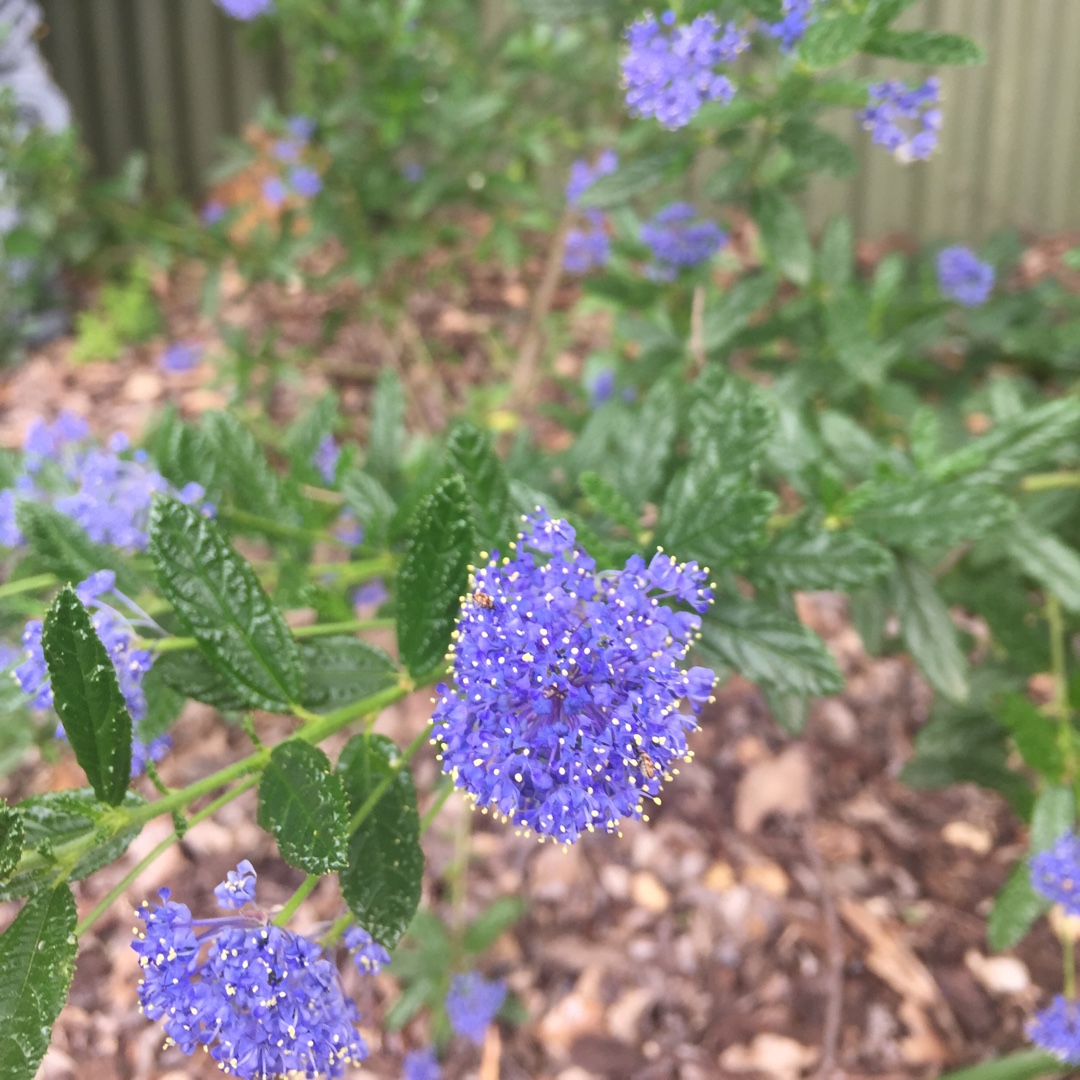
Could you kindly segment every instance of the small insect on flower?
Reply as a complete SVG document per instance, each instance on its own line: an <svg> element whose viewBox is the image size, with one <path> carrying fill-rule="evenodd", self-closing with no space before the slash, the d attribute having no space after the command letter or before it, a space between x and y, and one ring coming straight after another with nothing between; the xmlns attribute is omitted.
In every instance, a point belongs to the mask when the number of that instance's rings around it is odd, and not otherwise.
<svg viewBox="0 0 1080 1080"><path fill-rule="evenodd" d="M658 772L655 763L649 754L643 749L639 747L635 751L639 766L643 774L647 780L653 780Z"/></svg>
<svg viewBox="0 0 1080 1080"><path fill-rule="evenodd" d="M473 601L480 607L487 610L494 610L495 602L491 595L477 588L472 594Z"/></svg>

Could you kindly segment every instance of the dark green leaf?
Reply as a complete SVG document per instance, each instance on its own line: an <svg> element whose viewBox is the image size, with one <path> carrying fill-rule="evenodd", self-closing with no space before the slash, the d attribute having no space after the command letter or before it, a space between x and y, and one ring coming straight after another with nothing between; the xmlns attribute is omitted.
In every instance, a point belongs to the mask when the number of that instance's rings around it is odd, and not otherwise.
<svg viewBox="0 0 1080 1080"><path fill-rule="evenodd" d="M44 621L42 648L48 667L55 707L76 757L99 799L116 806L123 800L130 781L132 754L133 725L110 657L92 625L91 618L71 585L67 585L58 594Z"/></svg>
<svg viewBox="0 0 1080 1080"><path fill-rule="evenodd" d="M346 867L349 815L344 788L323 750L296 739L280 743L274 748L259 784L258 823L275 837L282 857L291 864L311 874L323 874Z"/></svg>
<svg viewBox="0 0 1080 1080"><path fill-rule="evenodd" d="M1021 859L1014 867L1005 884L996 896L987 921L987 940L991 950L998 951L1013 948L1021 942L1037 919L1049 909L1049 902L1037 894L1031 885L1029 868L1027 859Z"/></svg>
<svg viewBox="0 0 1080 1080"><path fill-rule="evenodd" d="M838 13L829 17L822 17L812 22L798 47L799 55L810 67L819 69L835 66L857 53L865 40L868 30L866 23L861 15Z"/></svg>
<svg viewBox="0 0 1080 1080"><path fill-rule="evenodd" d="M1002 695L996 715L999 720L1010 732L1025 763L1043 775L1055 779L1061 776L1063 768L1062 751L1059 743L1056 723L1036 706L1022 693L1013 692Z"/></svg>
<svg viewBox="0 0 1080 1080"><path fill-rule="evenodd" d="M165 682L155 663L154 667L144 676L142 686L147 703L147 714L136 724L136 735L143 743L147 744L170 729L182 710L187 696L175 690Z"/></svg>
<svg viewBox="0 0 1080 1080"><path fill-rule="evenodd" d="M281 614L261 587L250 565L233 550L218 526L195 509L173 500L157 497L152 509L150 549L161 589L208 657L248 706L286 712L302 695L303 675L298 651Z"/></svg>
<svg viewBox="0 0 1080 1080"><path fill-rule="evenodd" d="M346 504L364 529L365 541L375 547L382 545L385 540L387 529L396 509L394 501L377 479L359 469L353 469L346 473L342 481L342 493Z"/></svg>
<svg viewBox="0 0 1080 1080"><path fill-rule="evenodd" d="M404 449L405 433L405 402L404 393L398 374L390 367L383 367L379 374L372 406L371 422L365 452L365 467L368 473L386 487L390 487L398 474Z"/></svg>
<svg viewBox="0 0 1080 1080"><path fill-rule="evenodd" d="M1005 538L1006 548L1010 556L1023 571L1041 586L1059 599L1064 607L1075 613L1080 613L1080 554L1051 533L1039 529L1025 519L1017 517L1011 524Z"/></svg>
<svg viewBox="0 0 1080 1080"><path fill-rule="evenodd" d="M795 619L747 600L727 598L717 602L702 621L702 647L745 678L781 694L816 696L839 693L843 688L843 679L832 656L820 638Z"/></svg>
<svg viewBox="0 0 1080 1080"><path fill-rule="evenodd" d="M758 193L755 199L753 216L761 231L762 238L770 258L780 273L797 285L804 286L810 282L813 266L813 251L802 213L791 199L771 188Z"/></svg>
<svg viewBox="0 0 1080 1080"><path fill-rule="evenodd" d="M338 404L336 394L328 392L312 405L287 429L283 442L283 448L296 474L314 480L321 484L326 482L312 460L324 439L333 433L338 414Z"/></svg>
<svg viewBox="0 0 1080 1080"><path fill-rule="evenodd" d="M896 31L876 30L863 46L864 50L871 54L929 66L943 65L970 65L984 62L985 54L975 42L956 34L929 30Z"/></svg>
<svg viewBox="0 0 1080 1080"><path fill-rule="evenodd" d="M280 477L270 466L265 454L252 434L231 412L208 412L202 416L203 432L218 469L220 479L226 484L232 503L240 509L285 524L293 522L296 516L286 505Z"/></svg>
<svg viewBox="0 0 1080 1080"><path fill-rule="evenodd" d="M703 338L705 351L710 356L724 348L748 322L750 318L768 304L775 292L776 282L771 274L757 274L739 280L707 308L704 318Z"/></svg>
<svg viewBox="0 0 1080 1080"><path fill-rule="evenodd" d="M74 933L77 916L75 899L66 881L28 900L14 921L0 937L0 1079L5 1080L32 1080L50 1042L52 1026L64 1005L73 975L78 944Z"/></svg>
<svg viewBox="0 0 1080 1080"><path fill-rule="evenodd" d="M357 921L384 947L392 949L412 922L420 900L424 861L419 842L419 821L414 784L408 768L394 743L383 736L354 736L341 754L337 770L343 779L351 811L354 815L381 786L383 793L348 842L348 867L338 873L343 895Z"/></svg>
<svg viewBox="0 0 1080 1080"><path fill-rule="evenodd" d="M854 171L856 164L854 153L847 141L814 123L790 121L781 133L780 140L792 152L800 168L813 172L825 172L837 177L847 176Z"/></svg>
<svg viewBox="0 0 1080 1080"><path fill-rule="evenodd" d="M0 799L0 879L6 879L14 872L22 853L24 841L24 831L21 811L8 805L6 800Z"/></svg>
<svg viewBox="0 0 1080 1080"><path fill-rule="evenodd" d="M147 447L160 473L178 489L192 482L198 482L213 499L218 497L218 464L214 446L202 429L180 420L173 409L165 411Z"/></svg>
<svg viewBox="0 0 1080 1080"><path fill-rule="evenodd" d="M446 451L448 468L462 476L471 499L473 516L477 531L476 542L488 551L494 548L504 549L510 528L510 499L506 470L494 449L491 434L467 422L457 424L449 435Z"/></svg>
<svg viewBox="0 0 1080 1080"><path fill-rule="evenodd" d="M589 186L579 200L578 205L582 208L608 209L625 204L633 198L659 185L674 172L673 166L684 161L684 152L677 150L666 150L653 154L639 157L627 164L621 165L616 172L599 178Z"/></svg>
<svg viewBox="0 0 1080 1080"><path fill-rule="evenodd" d="M246 694L242 694L235 689L231 681L221 674L204 654L197 649L187 649L163 653L155 661L152 673L156 674L169 689L188 698L208 704L224 712L239 712L248 708Z"/></svg>
<svg viewBox="0 0 1080 1080"><path fill-rule="evenodd" d="M694 385L697 395L689 416L691 449L697 464L723 467L729 480L748 471L761 460L776 429L776 413L773 404L758 387L727 373L718 365L710 365Z"/></svg>
<svg viewBox="0 0 1080 1080"><path fill-rule="evenodd" d="M669 380L661 379L650 390L633 422L624 426L622 443L614 462L618 470L620 488L633 505L639 505L654 498L665 473L678 428L678 403L676 393Z"/></svg>
<svg viewBox="0 0 1080 1080"><path fill-rule="evenodd" d="M938 413L930 406L920 406L912 417L910 425L909 443L912 457L920 470L928 470L938 453L941 436L941 423Z"/></svg>
<svg viewBox="0 0 1080 1080"><path fill-rule="evenodd" d="M612 521L629 531L632 537L638 530L637 519L630 505L616 489L595 472L583 472L578 479L579 485L583 493L592 505Z"/></svg>
<svg viewBox="0 0 1080 1080"><path fill-rule="evenodd" d="M299 641L299 649L306 676L306 689L302 703L306 708L317 711L329 711L341 706L370 696L394 684L398 678L397 670L391 658L381 649L355 637L335 636Z"/></svg>
<svg viewBox="0 0 1080 1080"><path fill-rule="evenodd" d="M762 685L762 691L769 709L777 723L787 732L794 736L802 735L808 718L810 699L797 694L788 694Z"/></svg>
<svg viewBox="0 0 1080 1080"><path fill-rule="evenodd" d="M114 549L95 543L75 521L44 503L18 501L16 507L16 520L29 548L40 562L43 568L53 573L62 581L77 584L102 568L116 572L118 587L128 595L136 595L142 586L139 579Z"/></svg>
<svg viewBox="0 0 1080 1080"><path fill-rule="evenodd" d="M854 251L851 221L847 216L838 216L831 219L826 227L821 242L818 258L818 275L823 283L835 291L843 289L851 283L854 269Z"/></svg>
<svg viewBox="0 0 1080 1080"><path fill-rule="evenodd" d="M869 655L874 656L880 655L884 643L886 623L889 613L889 606L886 583L853 591L849 596L849 609L853 625Z"/></svg>
<svg viewBox="0 0 1080 1080"><path fill-rule="evenodd" d="M932 686L952 701L963 701L968 697L967 662L960 648L948 609L938 594L932 575L913 559L901 558L898 562L892 578L893 603L900 623L901 634L908 650Z"/></svg>
<svg viewBox="0 0 1080 1080"><path fill-rule="evenodd" d="M463 596L468 586L469 567L474 541L470 502L462 477L455 475L442 481L418 506L409 531L409 540L398 576L398 641L401 658L411 673L420 677L444 661Z"/></svg>
<svg viewBox="0 0 1080 1080"><path fill-rule="evenodd" d="M888 573L893 565L893 558L886 548L851 530L841 531L824 530L812 532L796 527L780 532L765 549L752 555L747 573L751 580L765 580L786 588L802 590L847 590L864 586Z"/></svg>
<svg viewBox="0 0 1080 1080"><path fill-rule="evenodd" d="M1055 1076L1062 1074L1062 1065L1059 1059L1048 1053L1037 1050L1026 1050L966 1068L942 1075L938 1080L1035 1080L1040 1077Z"/></svg>

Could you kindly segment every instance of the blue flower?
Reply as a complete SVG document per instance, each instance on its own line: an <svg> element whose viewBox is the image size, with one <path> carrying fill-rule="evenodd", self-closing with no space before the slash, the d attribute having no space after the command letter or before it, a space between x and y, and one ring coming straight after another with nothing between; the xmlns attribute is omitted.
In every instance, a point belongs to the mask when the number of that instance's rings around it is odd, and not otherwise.
<svg viewBox="0 0 1080 1080"><path fill-rule="evenodd" d="M272 149L272 153L277 160L286 163L298 162L304 144L294 139L285 139L276 141Z"/></svg>
<svg viewBox="0 0 1080 1080"><path fill-rule="evenodd" d="M334 537L343 543L354 546L362 543L364 536L363 526L359 523L352 511L347 509L342 512L338 521L334 528Z"/></svg>
<svg viewBox="0 0 1080 1080"><path fill-rule="evenodd" d="M428 1047L418 1050L410 1051L405 1057L403 1064L403 1080L440 1080L442 1073L433 1047Z"/></svg>
<svg viewBox="0 0 1080 1080"><path fill-rule="evenodd" d="M1064 1063L1073 1066L1080 1066L1080 1002L1058 995L1047 1008L1037 1013L1027 1026L1027 1034L1033 1043L1052 1054Z"/></svg>
<svg viewBox="0 0 1080 1080"><path fill-rule="evenodd" d="M570 207L577 207L581 197L595 181L603 176L613 174L618 168L618 157L613 150L608 149L601 152L594 166L590 166L584 159L577 159L572 165L569 179L565 191L566 200Z"/></svg>
<svg viewBox="0 0 1080 1080"><path fill-rule="evenodd" d="M350 952L354 963L361 975L375 974L392 961L389 952L372 938L371 934L361 927L353 925L346 930L343 938L345 946Z"/></svg>
<svg viewBox="0 0 1080 1080"><path fill-rule="evenodd" d="M591 407L596 408L608 400L614 391L616 379L614 369L607 367L600 370L590 381L588 389Z"/></svg>
<svg viewBox="0 0 1080 1080"><path fill-rule="evenodd" d="M227 211L226 206L220 201L215 199L207 202L200 213L200 218L203 224L209 227L218 223L225 218Z"/></svg>
<svg viewBox="0 0 1080 1080"><path fill-rule="evenodd" d="M771 23L762 23L766 33L780 41L780 48L785 53L792 51L799 43L816 16L814 9L816 0L783 0L782 17L780 21Z"/></svg>
<svg viewBox="0 0 1080 1080"><path fill-rule="evenodd" d="M186 905L171 901L169 889L161 889L157 906L144 903L136 912L144 927L133 945L144 974L138 992L141 1010L152 1020L161 1021L170 1040L189 1056L203 1046L225 1071L244 1080L266 1080L273 1076L295 1072L311 1077L321 1073L336 1079L367 1057L367 1047L355 1028L358 1017L355 1003L344 994L338 972L317 944L289 930L243 916L195 920ZM244 879L255 877L246 860L236 870Z"/></svg>
<svg viewBox="0 0 1080 1080"><path fill-rule="evenodd" d="M250 21L263 14L273 9L273 0L214 0L227 15L242 21Z"/></svg>
<svg viewBox="0 0 1080 1080"><path fill-rule="evenodd" d="M898 80L888 80L868 87L868 106L856 115L865 129L871 132L873 141L889 150L902 163L928 159L937 144L943 119L939 99L940 81L935 77L930 77L920 86L912 88Z"/></svg>
<svg viewBox="0 0 1080 1080"><path fill-rule="evenodd" d="M506 995L506 984L501 980L486 980L476 971L464 975L460 974L452 976L450 989L446 1002L447 1015L454 1032L467 1038L478 1045L483 1042L485 1031L501 1007Z"/></svg>
<svg viewBox="0 0 1080 1080"><path fill-rule="evenodd" d="M1037 853L1030 859L1030 877L1033 888L1044 897L1054 903L1061 904L1069 915L1080 915L1080 837L1070 832L1059 838L1049 850Z"/></svg>
<svg viewBox="0 0 1080 1080"><path fill-rule="evenodd" d="M312 137L315 130L315 122L310 118L306 116L297 114L287 120L287 127L291 135L305 145Z"/></svg>
<svg viewBox="0 0 1080 1080"><path fill-rule="evenodd" d="M563 268L570 273L584 274L593 269L598 269L606 264L610 256L610 240L604 226L604 215L598 211L589 211L590 225L587 229L574 228L567 231L563 256Z"/></svg>
<svg viewBox="0 0 1080 1080"><path fill-rule="evenodd" d="M705 668L684 672L681 664L700 627L699 615L673 609L663 600L680 599L699 612L706 610L714 595L697 563L679 564L659 551L649 565L634 555L622 570L598 572L594 560L577 545L573 527L539 509L526 523L513 559L494 557L475 573L457 623L452 650L454 686L438 685L433 732L443 769L475 804L540 835L570 844L592 829L616 831L621 817L641 818L645 798L656 799L663 782L688 755L685 734L696 726L693 717L677 710L685 697L697 714L715 677Z"/></svg>
<svg viewBox="0 0 1080 1080"><path fill-rule="evenodd" d="M652 250L653 261L646 269L647 276L657 281L673 281L681 269L691 268L708 260L727 243L728 236L715 221L698 218L696 209L690 203L676 202L663 208L647 223L641 226L640 240Z"/></svg>
<svg viewBox="0 0 1080 1080"><path fill-rule="evenodd" d="M353 592L352 603L354 608L363 608L382 605L388 598L389 594L381 577L376 577L360 586Z"/></svg>
<svg viewBox="0 0 1080 1080"><path fill-rule="evenodd" d="M194 342L177 342L169 345L162 353L159 362L161 369L169 373L184 373L193 369L199 362L203 353L202 346Z"/></svg>
<svg viewBox="0 0 1080 1080"><path fill-rule="evenodd" d="M944 297L952 299L965 306L978 306L986 302L993 287L995 276L993 265L981 261L966 247L957 245L942 249L937 255L937 273L939 289Z"/></svg>
<svg viewBox="0 0 1080 1080"><path fill-rule="evenodd" d="M625 33L629 47L622 64L626 103L632 115L656 118L663 127L674 129L686 126L706 102L730 103L736 88L728 76L717 71L717 65L731 63L750 44L747 34L733 23L721 26L712 14L701 15L688 25L676 25L675 13L668 11L658 20L651 14L632 24Z"/></svg>
<svg viewBox="0 0 1080 1080"><path fill-rule="evenodd" d="M235 870L227 871L226 880L215 887L214 893L220 907L226 909L239 910L249 903L254 903L257 875L251 862L245 859L238 864Z"/></svg>
<svg viewBox="0 0 1080 1080"><path fill-rule="evenodd" d="M294 191L299 195L305 198L313 198L322 190L323 184L319 173L314 169L307 166L296 166L289 172L289 182Z"/></svg>
<svg viewBox="0 0 1080 1080"><path fill-rule="evenodd" d="M12 488L0 491L0 546L11 548L21 546L24 539L17 525L15 492Z"/></svg>
<svg viewBox="0 0 1080 1080"><path fill-rule="evenodd" d="M274 208L280 208L286 200L288 193L285 183L280 177L270 176L263 180L261 188L264 199Z"/></svg>
<svg viewBox="0 0 1080 1080"><path fill-rule="evenodd" d="M326 483L332 484L335 478L337 466L340 456L340 451L335 442L333 435L328 434L320 440L317 448L312 457L311 461Z"/></svg>

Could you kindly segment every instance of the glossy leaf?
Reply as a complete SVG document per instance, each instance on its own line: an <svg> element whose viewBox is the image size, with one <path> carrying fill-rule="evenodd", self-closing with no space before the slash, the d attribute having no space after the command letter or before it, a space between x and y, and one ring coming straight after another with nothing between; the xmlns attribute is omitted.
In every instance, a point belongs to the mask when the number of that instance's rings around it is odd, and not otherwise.
<svg viewBox="0 0 1080 1080"><path fill-rule="evenodd" d="M1074 613L1080 613L1080 553L1051 533L1041 530L1022 517L1013 521L1005 539L1006 547L1010 556L1025 573L1043 588L1058 598L1063 606Z"/></svg>
<svg viewBox="0 0 1080 1080"><path fill-rule="evenodd" d="M265 453L252 434L232 412L208 412L201 417L203 433L217 466L219 479L227 488L232 503L239 509L285 524L292 522L297 517L287 506L281 479L270 466Z"/></svg>
<svg viewBox="0 0 1080 1080"><path fill-rule="evenodd" d="M420 901L424 860L419 841L419 819L412 777L395 744L383 736L371 735L352 738L339 758L338 772L344 783L351 813L355 815L381 786L383 793L348 841L348 867L338 873L342 893L358 923L385 947L392 950L411 923Z"/></svg>
<svg viewBox="0 0 1080 1080"><path fill-rule="evenodd" d="M163 682L168 688L184 697L208 704L224 712L239 712L248 707L246 694L239 692L228 678L222 674L197 648L166 652L157 657L151 672Z"/></svg>
<svg viewBox="0 0 1080 1080"><path fill-rule="evenodd" d="M299 650L305 673L306 688L302 703L308 709L325 712L372 695L394 684L399 677L392 659L381 649L365 641L350 636L332 636L299 641Z"/></svg>
<svg viewBox="0 0 1080 1080"><path fill-rule="evenodd" d="M595 472L584 472L579 478L579 485L583 493L592 505L614 523L620 525L632 535L636 533L638 527L636 517L630 505L616 489Z"/></svg>
<svg viewBox="0 0 1080 1080"><path fill-rule="evenodd" d="M889 573L894 562L890 552L882 546L852 530L833 531L824 529L816 531L796 527L780 531L765 548L751 557L747 573L752 581L767 581L785 588L802 590L839 589L845 590L862 587Z"/></svg>
<svg viewBox="0 0 1080 1080"><path fill-rule="evenodd" d="M218 526L195 509L170 499L157 498L152 509L150 550L162 592L199 643L201 650L248 706L284 712L302 696L303 677L299 653L279 610L263 591L250 565L235 552Z"/></svg>
<svg viewBox="0 0 1080 1080"><path fill-rule="evenodd" d="M364 530L365 542L377 547L384 542L387 530L397 505L379 481L369 474L359 469L352 469L346 473L342 481L342 492L346 505L353 513Z"/></svg>
<svg viewBox="0 0 1080 1080"><path fill-rule="evenodd" d="M398 474L404 449L405 431L405 402L404 393L398 374L390 367L384 367L379 374L372 406L371 420L365 451L365 470L384 486L390 487Z"/></svg>
<svg viewBox="0 0 1080 1080"><path fill-rule="evenodd" d="M1030 882L1030 873L1027 859L1021 859L1013 868L1005 884L995 897L987 922L987 942L992 950L997 951L1013 948L1023 940L1036 920L1050 908L1049 902L1036 893Z"/></svg>
<svg viewBox="0 0 1080 1080"><path fill-rule="evenodd" d="M7 879L14 872L22 853L25 836L20 809L7 805L6 800L0 799L0 880Z"/></svg>
<svg viewBox="0 0 1080 1080"><path fill-rule="evenodd" d="M876 30L863 47L867 53L912 63L931 66L942 65L969 65L985 62L985 54L975 42L956 34L930 30L897 31L893 30Z"/></svg>
<svg viewBox="0 0 1080 1080"><path fill-rule="evenodd" d="M79 764L85 772L98 798L112 805L119 805L130 783L133 725L110 657L92 625L91 618L71 585L67 585L57 595L44 621L42 644L54 696L54 705Z"/></svg>
<svg viewBox="0 0 1080 1080"><path fill-rule="evenodd" d="M486 550L497 548L504 549L511 529L510 514L511 504L505 467L495 452L491 434L468 423L458 423L451 432L446 446L446 459L448 469L461 475L472 502L472 513L477 532L476 542Z"/></svg>
<svg viewBox="0 0 1080 1080"><path fill-rule="evenodd" d="M312 874L324 874L347 866L347 852L349 811L340 777L332 771L330 761L319 748L299 740L287 740L274 748L259 784L258 823L275 837L282 857L292 865Z"/></svg>

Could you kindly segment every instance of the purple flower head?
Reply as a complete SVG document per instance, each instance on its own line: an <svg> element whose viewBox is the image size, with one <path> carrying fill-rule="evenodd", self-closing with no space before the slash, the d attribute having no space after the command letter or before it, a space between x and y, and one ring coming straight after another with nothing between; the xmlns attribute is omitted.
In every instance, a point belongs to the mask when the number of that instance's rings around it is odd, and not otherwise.
<svg viewBox="0 0 1080 1080"><path fill-rule="evenodd" d="M402 166L401 171L403 177L410 183L418 183L423 179L425 172L423 166L415 162L409 162Z"/></svg>
<svg viewBox="0 0 1080 1080"><path fill-rule="evenodd" d="M289 171L289 182L294 191L299 195L305 198L313 198L322 190L323 184L319 173L314 169L307 166L296 166Z"/></svg>
<svg viewBox="0 0 1080 1080"><path fill-rule="evenodd" d="M344 994L337 970L315 942L288 930L241 915L195 920L187 906L171 901L169 889L161 889L159 905L143 904L136 912L144 927L133 945L144 973L138 992L141 1009L150 1020L161 1021L168 1037L188 1056L202 1046L230 1074L246 1080L261 1080L289 1073L340 1078L367 1056L367 1047L354 1026L359 1019L355 1003Z"/></svg>
<svg viewBox="0 0 1080 1080"><path fill-rule="evenodd" d="M486 980L476 971L465 974L459 974L452 977L450 989L446 1002L447 1015L454 1032L467 1038L478 1045L483 1042L485 1031L501 1007L506 995L506 984L501 980Z"/></svg>
<svg viewBox="0 0 1080 1080"><path fill-rule="evenodd" d="M1059 838L1049 850L1037 853L1030 859L1030 876L1032 885L1036 892L1052 902L1062 905L1069 915L1080 915L1080 837L1070 832Z"/></svg>
<svg viewBox="0 0 1080 1080"><path fill-rule="evenodd" d="M345 509L341 514L337 523L334 528L334 537L343 543L352 546L357 546L363 542L364 532L363 526L359 523L352 511Z"/></svg>
<svg viewBox="0 0 1080 1080"><path fill-rule="evenodd" d="M169 373L183 373L192 370L201 360L203 353L202 346L194 342L177 342L169 345L163 352L158 363L162 370Z"/></svg>
<svg viewBox="0 0 1080 1080"><path fill-rule="evenodd" d="M217 885L214 890L219 906L224 909L239 910L249 903L254 903L257 875L251 862L245 859L240 862L235 869L227 872L226 880Z"/></svg>
<svg viewBox="0 0 1080 1080"><path fill-rule="evenodd" d="M700 625L699 615L675 609L662 601L681 598L699 613L707 609L713 594L696 564L663 566L663 585L639 556L631 557L623 570L598 572L594 561L576 542L574 528L540 509L526 521L513 559L493 559L476 571L457 622L452 650L454 686L438 685L432 739L439 747L442 767L477 805L540 835L570 844L588 830L616 831L622 817L641 818L645 800L657 798L662 784L687 756L686 734L696 726L693 716L676 711L691 692L700 698L700 682L680 667ZM700 712L700 701L690 698L692 713ZM490 598L491 604L474 601L478 593Z"/></svg>
<svg viewBox="0 0 1080 1080"><path fill-rule="evenodd" d="M937 273L939 290L945 298L954 300L965 306L978 306L986 302L993 287L995 276L993 265L981 261L966 247L957 245L942 249L937 255Z"/></svg>
<svg viewBox="0 0 1080 1080"><path fill-rule="evenodd" d="M680 270L694 267L708 260L727 243L728 236L715 221L698 218L696 209L690 203L676 202L661 209L650 221L641 227L640 240L652 250L653 261L646 269L647 276L657 281L673 281Z"/></svg>
<svg viewBox="0 0 1080 1080"><path fill-rule="evenodd" d="M732 22L723 26L710 14L702 15L686 26L677 24L673 13L669 11L659 20L650 14L632 24L626 32L628 50L621 63L627 106L633 116L656 118L665 128L677 129L689 123L704 104L715 101L728 105L735 93L735 87L728 76L717 71L717 65L730 63L749 46L749 36Z"/></svg>
<svg viewBox="0 0 1080 1080"><path fill-rule="evenodd" d="M375 941L367 931L359 926L353 925L346 930L344 936L344 944L351 954L354 963L361 975L376 974L392 960L386 949Z"/></svg>
<svg viewBox="0 0 1080 1080"><path fill-rule="evenodd" d="M363 584L354 591L352 598L354 608L362 608L381 605L388 599L389 594L381 577L377 577Z"/></svg>
<svg viewBox="0 0 1080 1080"><path fill-rule="evenodd" d="M277 176L270 176L263 180L261 188L264 199L274 208L280 208L286 200L288 193L284 180Z"/></svg>
<svg viewBox="0 0 1080 1080"><path fill-rule="evenodd" d="M782 17L780 21L771 23L762 23L766 33L780 41L781 52L790 53L799 43L816 16L815 7L816 0L783 0Z"/></svg>
<svg viewBox="0 0 1080 1080"><path fill-rule="evenodd" d="M24 539L17 525L15 493L13 489L0 490L0 547L14 548L19 546L23 543Z"/></svg>
<svg viewBox="0 0 1080 1080"><path fill-rule="evenodd" d="M614 150L606 149L599 155L595 165L591 166L583 159L578 159L572 164L570 175L565 191L567 203L570 207L576 207L585 191L598 179L603 176L613 174L618 168L618 158Z"/></svg>
<svg viewBox="0 0 1080 1080"><path fill-rule="evenodd" d="M263 14L273 9L273 0L214 0L226 14L236 19L244 21L250 21Z"/></svg>
<svg viewBox="0 0 1080 1080"><path fill-rule="evenodd" d="M209 227L218 223L224 219L227 212L227 207L220 201L215 199L207 202L200 213L200 218L203 224Z"/></svg>
<svg viewBox="0 0 1080 1080"><path fill-rule="evenodd" d="M90 432L86 420L65 410L51 425L39 418L32 422L25 437L23 447L26 457L25 466L28 473L37 473L47 461L59 462L64 451L73 444L88 439Z"/></svg>
<svg viewBox="0 0 1080 1080"><path fill-rule="evenodd" d="M286 139L276 141L272 149L272 153L277 160L286 163L293 163L298 161L303 148L303 144L293 139Z"/></svg>
<svg viewBox="0 0 1080 1080"><path fill-rule="evenodd" d="M1027 1025L1027 1035L1033 1043L1057 1057L1063 1063L1072 1066L1080 1066L1080 1001L1070 1000L1059 994L1047 1008L1037 1013Z"/></svg>
<svg viewBox="0 0 1080 1080"><path fill-rule="evenodd" d="M295 115L287 120L287 128L291 136L302 144L306 144L313 136L315 129L315 123L311 118L301 115Z"/></svg>
<svg viewBox="0 0 1080 1080"><path fill-rule="evenodd" d="M132 742L132 759L131 774L133 778L145 772L149 762L157 763L162 760L173 746L172 738L167 734L163 734L152 739L149 743L145 743L137 736Z"/></svg>
<svg viewBox="0 0 1080 1080"><path fill-rule="evenodd" d="M312 457L311 461L326 483L330 484L334 482L337 467L341 451L337 446L333 435L327 434L320 442Z"/></svg>
<svg viewBox="0 0 1080 1080"><path fill-rule="evenodd" d="M591 408L596 408L611 398L614 391L616 379L614 369L607 367L602 369L590 380L588 388Z"/></svg>
<svg viewBox="0 0 1080 1080"><path fill-rule="evenodd" d="M940 107L940 81L935 77L930 77L921 85L913 88L898 80L890 80L871 85L868 89L868 106L856 114L865 129L871 132L873 141L889 150L902 163L927 159L937 145L943 117Z"/></svg>
<svg viewBox="0 0 1080 1080"><path fill-rule="evenodd" d="M606 265L610 256L610 240L604 225L604 215L597 211L591 211L590 216L590 225L587 229L574 228L567 231L563 256L563 268L570 273L583 274Z"/></svg>
<svg viewBox="0 0 1080 1080"><path fill-rule="evenodd" d="M419 1050L410 1051L404 1058L402 1075L404 1080L441 1080L441 1070L433 1047L427 1047Z"/></svg>

